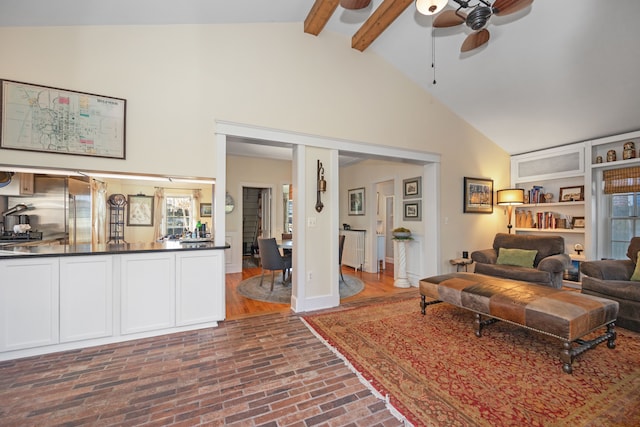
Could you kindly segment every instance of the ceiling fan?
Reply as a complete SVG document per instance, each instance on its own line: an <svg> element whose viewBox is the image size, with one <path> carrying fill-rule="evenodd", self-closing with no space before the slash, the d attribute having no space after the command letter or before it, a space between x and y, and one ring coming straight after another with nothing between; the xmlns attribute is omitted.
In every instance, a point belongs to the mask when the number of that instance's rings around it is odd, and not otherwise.
<svg viewBox="0 0 640 427"><path fill-rule="evenodd" d="M433 22L434 28L441 28L452 27L464 23L474 32L465 39L461 47L461 52L466 52L477 48L489 42L490 34L486 27L492 15L503 16L512 14L521 10L532 4L533 0L495 0L492 4L484 0L478 0L478 4L470 5L471 1L459 0L452 0L460 6L455 10L445 10L436 16ZM468 9L471 8L469 13L462 12L462 9Z"/></svg>
<svg viewBox="0 0 640 427"><path fill-rule="evenodd" d="M340 0L340 4L343 8L351 10L357 10L365 8L370 4L371 0Z"/></svg>

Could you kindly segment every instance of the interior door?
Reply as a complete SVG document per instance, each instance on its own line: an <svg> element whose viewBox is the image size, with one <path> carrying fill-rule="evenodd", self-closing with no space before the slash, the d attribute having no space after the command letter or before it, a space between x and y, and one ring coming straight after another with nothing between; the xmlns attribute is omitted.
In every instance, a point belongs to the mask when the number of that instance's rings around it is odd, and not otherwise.
<svg viewBox="0 0 640 427"><path fill-rule="evenodd" d="M272 193L270 188L263 188L261 191L261 200L260 213L261 221L262 235L266 237L271 237L272 235L271 221L272 217L271 213L272 205Z"/></svg>
<svg viewBox="0 0 640 427"><path fill-rule="evenodd" d="M393 244L393 237L392 233L394 228L394 196L385 196L385 247L386 263L393 263L393 255L394 251Z"/></svg>

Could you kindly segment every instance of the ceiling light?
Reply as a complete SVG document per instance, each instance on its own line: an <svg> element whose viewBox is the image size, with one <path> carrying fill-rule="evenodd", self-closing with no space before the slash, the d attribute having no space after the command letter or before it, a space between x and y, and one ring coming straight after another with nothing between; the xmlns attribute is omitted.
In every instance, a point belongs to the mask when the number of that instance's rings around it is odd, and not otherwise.
<svg viewBox="0 0 640 427"><path fill-rule="evenodd" d="M447 4L449 0L416 0L416 8L418 12L424 15L433 15L441 11Z"/></svg>

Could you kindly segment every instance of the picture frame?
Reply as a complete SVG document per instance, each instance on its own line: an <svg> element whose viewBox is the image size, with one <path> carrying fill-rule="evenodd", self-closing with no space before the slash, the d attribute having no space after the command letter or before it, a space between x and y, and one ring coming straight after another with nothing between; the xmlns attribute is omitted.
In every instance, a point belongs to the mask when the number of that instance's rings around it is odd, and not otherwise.
<svg viewBox="0 0 640 427"><path fill-rule="evenodd" d="M421 208L421 200L417 200L415 201L407 201L403 202L403 221L422 221Z"/></svg>
<svg viewBox="0 0 640 427"><path fill-rule="evenodd" d="M0 148L7 149L121 159L125 160L126 128L126 99L8 80L0 80Z"/></svg>
<svg viewBox="0 0 640 427"><path fill-rule="evenodd" d="M200 217L211 217L212 215L212 204L210 203L200 203L199 209L200 211Z"/></svg>
<svg viewBox="0 0 640 427"><path fill-rule="evenodd" d="M415 178L403 179L403 198L406 199L421 198L422 193L421 182L421 177L413 177Z"/></svg>
<svg viewBox="0 0 640 427"><path fill-rule="evenodd" d="M154 210L154 196L148 196L140 194L136 195L128 195L127 210L128 208L127 222L127 226L153 226Z"/></svg>
<svg viewBox="0 0 640 427"><path fill-rule="evenodd" d="M559 202L584 201L584 185L578 185L570 187L561 187L559 195Z"/></svg>
<svg viewBox="0 0 640 427"><path fill-rule="evenodd" d="M463 213L474 213L489 214L493 213L493 179L464 177Z"/></svg>
<svg viewBox="0 0 640 427"><path fill-rule="evenodd" d="M585 217L573 217L572 220L572 228L585 228Z"/></svg>
<svg viewBox="0 0 640 427"><path fill-rule="evenodd" d="M365 215L365 188L348 189L348 215Z"/></svg>

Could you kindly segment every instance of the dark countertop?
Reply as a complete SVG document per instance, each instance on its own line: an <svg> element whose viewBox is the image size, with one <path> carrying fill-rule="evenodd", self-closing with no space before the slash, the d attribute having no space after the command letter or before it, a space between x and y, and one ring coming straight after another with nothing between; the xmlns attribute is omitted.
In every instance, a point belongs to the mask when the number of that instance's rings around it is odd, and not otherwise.
<svg viewBox="0 0 640 427"><path fill-rule="evenodd" d="M212 242L196 242L182 243L178 241L168 241L164 242L140 243L102 244L85 244L71 245L57 244L30 246L17 245L11 246L5 246L0 249L0 259L15 258L19 256L40 257L65 256L106 255L168 251L213 250L220 250L229 249L229 245L221 246L217 246Z"/></svg>

